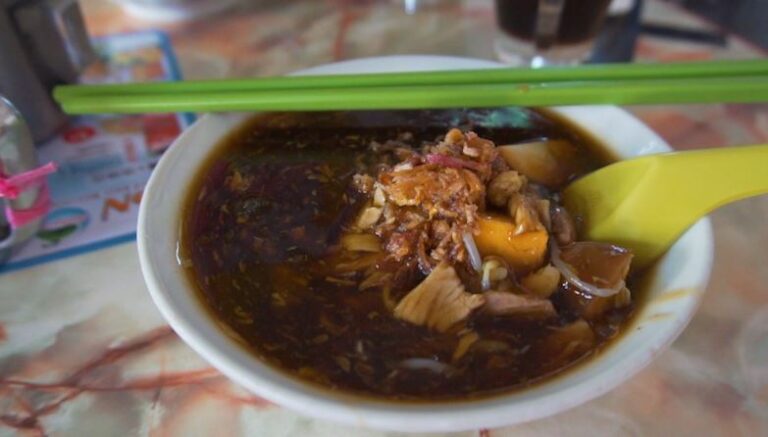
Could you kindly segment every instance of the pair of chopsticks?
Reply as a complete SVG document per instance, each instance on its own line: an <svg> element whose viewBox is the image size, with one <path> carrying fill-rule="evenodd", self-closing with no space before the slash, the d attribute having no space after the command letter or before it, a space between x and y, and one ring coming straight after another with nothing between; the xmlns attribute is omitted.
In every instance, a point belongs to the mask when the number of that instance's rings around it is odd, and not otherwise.
<svg viewBox="0 0 768 437"><path fill-rule="evenodd" d="M443 108L450 107L541 106L595 104L629 105L634 104L725 103L768 102L768 61L760 60L658 64L611 64L533 69L515 69L509 68L401 73L351 74L327 76L304 76L101 85L68 85L55 87L54 97L68 114L115 113L210 112L267 110L294 111Z"/></svg>

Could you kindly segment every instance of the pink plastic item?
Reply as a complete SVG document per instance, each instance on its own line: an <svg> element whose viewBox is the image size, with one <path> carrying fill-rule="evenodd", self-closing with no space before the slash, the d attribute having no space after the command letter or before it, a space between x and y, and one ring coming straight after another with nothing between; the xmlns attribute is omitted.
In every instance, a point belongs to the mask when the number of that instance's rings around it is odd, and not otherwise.
<svg viewBox="0 0 768 437"><path fill-rule="evenodd" d="M26 172L8 177L0 173L0 197L11 199L15 199L25 190L36 186L40 187L35 203L29 208L21 210L11 208L11 205L6 206L5 213L9 223L12 228L18 228L44 215L49 209L51 204L49 192L45 178L49 174L55 172L57 168L54 162L49 163Z"/></svg>

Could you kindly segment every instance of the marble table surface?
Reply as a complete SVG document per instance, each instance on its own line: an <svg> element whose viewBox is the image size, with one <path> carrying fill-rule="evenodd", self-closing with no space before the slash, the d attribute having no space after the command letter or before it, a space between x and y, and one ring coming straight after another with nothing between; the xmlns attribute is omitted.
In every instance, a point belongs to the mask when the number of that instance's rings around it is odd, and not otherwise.
<svg viewBox="0 0 768 437"><path fill-rule="evenodd" d="M152 305L140 273L135 244L129 243L0 276L0 435L166 435L371 436L388 434L370 430L347 428L284 410L239 388L213 369L177 338ZM729 205L712 214L716 243L716 256L710 285L696 316L674 345L636 377L600 398L553 417L512 427L455 434L468 436L567 435L768 435L768 248L768 197L764 196ZM114 3L103 0L83 0L86 21L92 33L103 34L158 27L169 32L186 78L272 75L341 59L390 54L441 54L491 58L494 19L491 1L422 1L415 14L404 14L402 1L249 1L231 11L189 23L153 23L128 16ZM649 106L628 108L678 149L730 146L768 142L768 105L711 105L707 106ZM751 44L729 35L725 48L641 36L636 49L636 59L658 61L766 57ZM709 24L666 3L647 1L643 16L654 20L707 29Z"/></svg>

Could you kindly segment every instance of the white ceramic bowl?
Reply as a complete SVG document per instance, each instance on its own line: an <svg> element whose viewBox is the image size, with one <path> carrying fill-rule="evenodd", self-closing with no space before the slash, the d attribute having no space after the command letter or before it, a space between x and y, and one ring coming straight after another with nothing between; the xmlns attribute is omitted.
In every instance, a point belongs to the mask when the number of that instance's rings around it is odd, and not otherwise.
<svg viewBox="0 0 768 437"><path fill-rule="evenodd" d="M225 375L258 395L303 414L353 425L401 431L453 431L502 426L532 420L557 413L599 396L637 373L676 338L691 318L708 280L713 254L713 242L710 221L702 219L682 237L660 262L649 288L650 298L624 336L597 357L572 371L529 389L487 399L444 403L405 404L332 393L292 378L266 365L228 337L200 304L177 261L177 239L179 235L180 213L185 193L198 168L217 142L246 118L246 114L217 114L205 116L184 132L163 157L151 176L141 204L138 229L138 246L142 270L155 303L169 323L185 342ZM557 107L554 111L582 127L622 158L670 150L663 140L627 112L615 107ZM425 56L404 56L354 60L314 68L301 73L321 74L436 69L493 68L499 64L479 60Z"/></svg>

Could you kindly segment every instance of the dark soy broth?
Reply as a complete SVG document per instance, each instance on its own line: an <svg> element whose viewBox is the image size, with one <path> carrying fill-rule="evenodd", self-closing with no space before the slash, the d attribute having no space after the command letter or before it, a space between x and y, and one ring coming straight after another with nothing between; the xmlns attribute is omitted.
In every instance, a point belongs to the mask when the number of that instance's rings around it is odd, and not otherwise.
<svg viewBox="0 0 768 437"><path fill-rule="evenodd" d="M359 211L361 199L349 188L354 173L375 171L381 164L392 165L394 157L376 146L394 139L417 150L424 143L434 143L453 127L470 130L501 145L541 139L565 139L578 147L582 168L588 171L602 165L589 150L589 139L541 112L517 108L482 110L390 111L305 113L274 113L258 115L216 147L199 171L184 206L181 242L183 264L202 301L214 318L228 327L248 345L254 354L277 369L329 389L390 399L423 400L447 400L489 396L528 386L587 359L617 334L634 309L631 305L588 318L594 341L588 349L572 348L564 338L553 338L552 333L585 316L583 309L592 304L587 296L576 308L565 281L551 299L558 311L556 318L544 321L497 317L470 317L466 323L480 338L460 360L451 359L457 347L457 335L435 332L394 318L379 288L360 290L360 277L353 274L341 279L328 273L336 241ZM390 299L399 299L425 277L407 268L391 281ZM564 30L564 38L580 38L584 31L574 28ZM445 368L430 368L426 361L449 363ZM380 268L396 271L402 267L391 263ZM557 200L557 192L546 194Z"/></svg>

